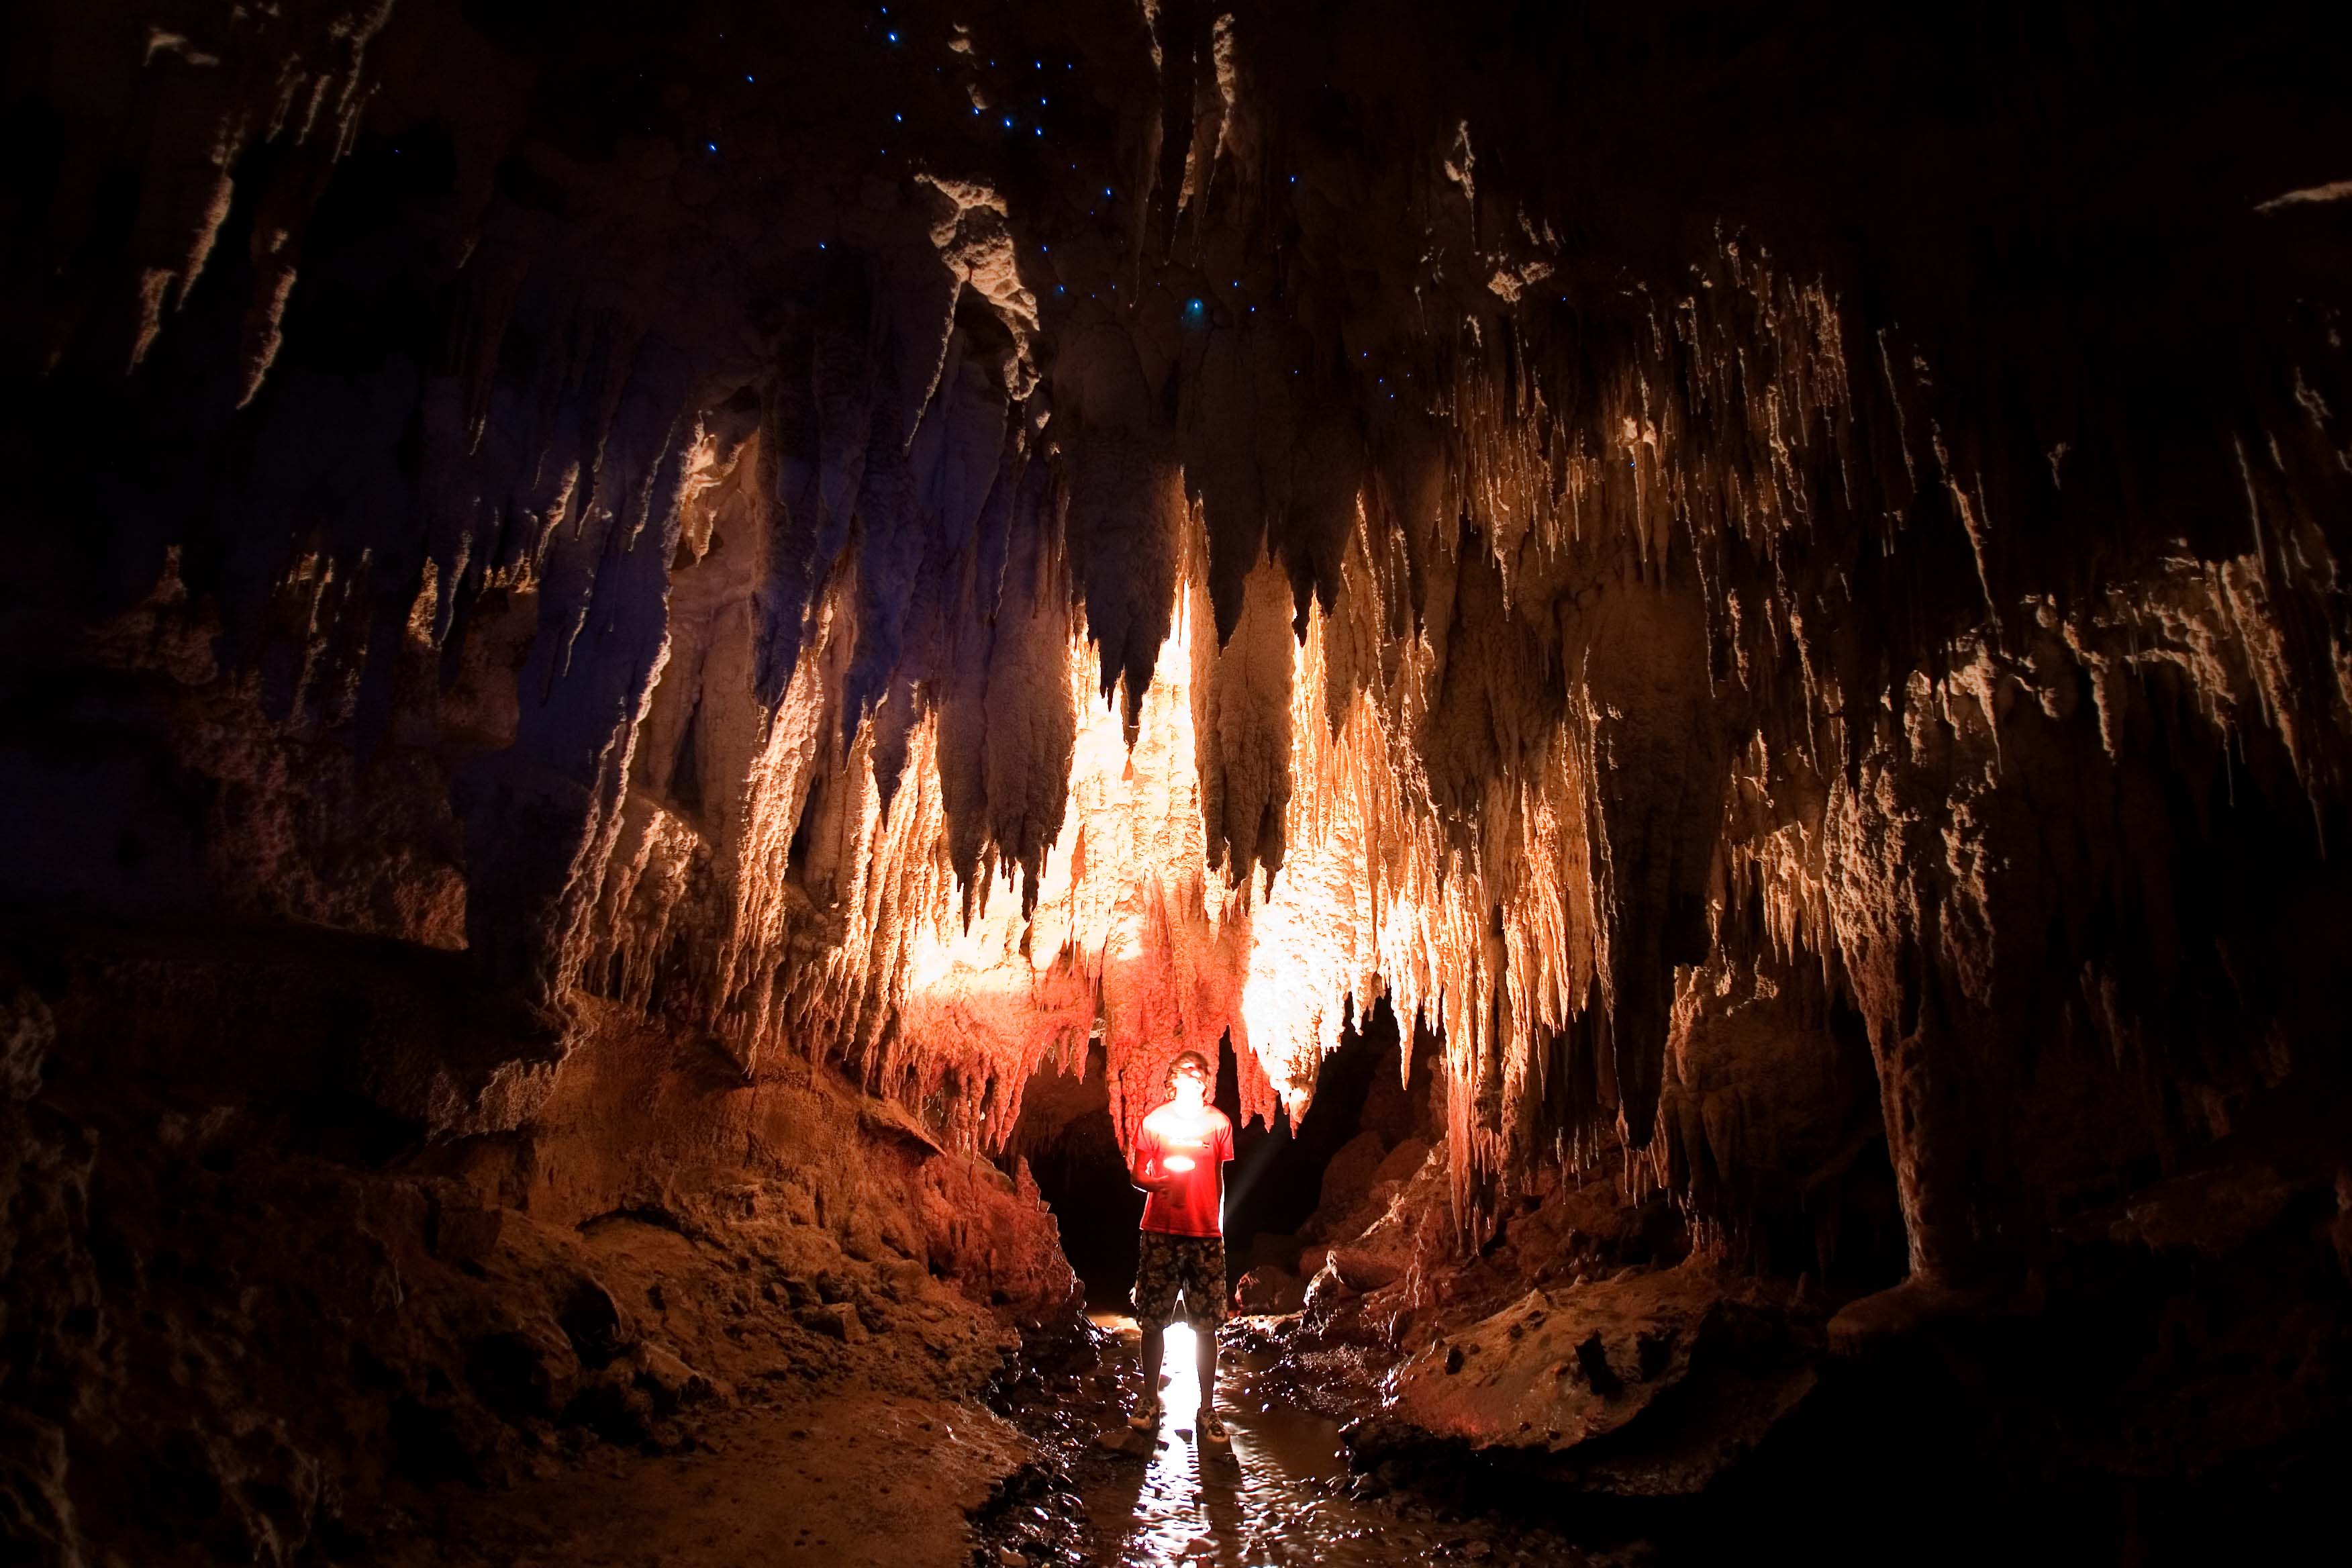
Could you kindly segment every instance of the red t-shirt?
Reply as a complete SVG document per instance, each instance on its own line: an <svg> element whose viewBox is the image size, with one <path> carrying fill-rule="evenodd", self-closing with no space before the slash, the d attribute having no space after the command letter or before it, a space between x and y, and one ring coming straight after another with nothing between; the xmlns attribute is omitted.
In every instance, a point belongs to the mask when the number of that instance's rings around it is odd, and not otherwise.
<svg viewBox="0 0 2352 1568"><path fill-rule="evenodd" d="M1142 1176L1167 1175L1176 1178L1171 1187L1149 1194L1140 1225L1141 1230L1187 1237L1221 1237L1222 1167L1234 1157L1232 1125L1227 1117L1210 1105L1190 1113L1171 1103L1148 1115L1136 1141L1135 1168ZM1170 1170L1171 1158L1191 1161L1190 1170Z"/></svg>

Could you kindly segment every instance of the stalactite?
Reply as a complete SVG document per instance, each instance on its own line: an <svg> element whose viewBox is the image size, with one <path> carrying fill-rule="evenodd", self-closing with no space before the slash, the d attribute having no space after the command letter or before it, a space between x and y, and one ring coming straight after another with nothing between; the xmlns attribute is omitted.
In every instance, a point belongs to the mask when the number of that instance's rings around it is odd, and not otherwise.
<svg viewBox="0 0 2352 1568"><path fill-rule="evenodd" d="M2341 610L2342 347L2326 307L2287 309L2182 418L2179 451L2081 414L2046 447L1949 319L1904 320L1863 263L1740 217L1674 212L1671 244L1633 243L1643 195L1606 173L1532 171L1500 115L1374 86L1294 82L1277 19L1149 13L1087 23L1101 116L1026 172L970 153L979 68L959 52L952 130L898 131L887 179L809 130L753 116L695 156L645 130L511 149L496 113L463 124L410 307L436 325L362 377L300 353L299 311L321 282L308 228L382 87L404 126L434 122L414 58L381 82L367 65L386 5L230 21L218 39L155 34L129 83L157 82L157 163L126 162L130 359L160 378L182 342L234 362L189 395L255 454L210 518L159 521L90 657L174 682L174 758L219 785L207 868L227 907L454 947L560 1023L577 994L609 995L697 1030L753 1078L829 1060L916 1104L952 1099L957 1136L1000 1145L1029 1074L1103 1036L1126 1128L1175 1049L1233 1040L1248 1111L1303 1110L1351 998L1443 1032L1463 1218L1555 1152L1581 1165L1613 1149L1718 1223L1758 1192L1735 1173L1819 1130L1744 1121L1723 1041L1819 1039L1832 1013L1864 1031L1922 1274L1984 1268L1992 1211L2088 1177L2021 1131L1979 1144L1973 1126L2026 1096L2019 1038L2047 1045L2035 1097L2078 1107L2135 1072L2236 1081L2276 1057L2264 1023L2197 1062L2163 1020L2179 968L2214 994L2241 982L2190 887L2228 884L2232 855L2315 851L2342 812L2352 721L2352 634ZM2183 1112L2137 1110L2077 1163L2179 1157ZM394 831L363 854L299 801L306 782ZM1362 116L1364 156L1301 104ZM2132 850L2154 824L2177 848L2158 866ZM405 49L463 36L437 12ZM59 294L42 331L79 342Z"/></svg>

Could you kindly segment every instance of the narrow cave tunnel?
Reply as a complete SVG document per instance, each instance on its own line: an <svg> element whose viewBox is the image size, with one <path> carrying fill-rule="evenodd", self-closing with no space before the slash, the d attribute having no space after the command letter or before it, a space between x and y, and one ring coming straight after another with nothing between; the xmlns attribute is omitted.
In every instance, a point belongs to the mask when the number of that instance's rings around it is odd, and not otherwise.
<svg viewBox="0 0 2352 1568"><path fill-rule="evenodd" d="M0 49L0 1558L54 1565L1135 1564L2036 1560L2140 1564L2282 1555L2334 1534L2352 1440L2352 1065L2336 981L2352 950L2351 111L2339 18L2262 4L2189 25L2074 0L1985 5L1014 0L308 0L266 7L27 0Z"/></svg>
<svg viewBox="0 0 2352 1568"><path fill-rule="evenodd" d="M1009 1145L1010 1158L1024 1163L1055 1223L1058 1243L1079 1281L1089 1310L1115 1316L1121 1310L1135 1273L1138 1228L1144 1210L1144 1194L1131 1184L1127 1157L1111 1118L1106 1077L1107 1053L1097 1041L1075 1075L1043 1067L1024 1093L1022 1115Z"/></svg>

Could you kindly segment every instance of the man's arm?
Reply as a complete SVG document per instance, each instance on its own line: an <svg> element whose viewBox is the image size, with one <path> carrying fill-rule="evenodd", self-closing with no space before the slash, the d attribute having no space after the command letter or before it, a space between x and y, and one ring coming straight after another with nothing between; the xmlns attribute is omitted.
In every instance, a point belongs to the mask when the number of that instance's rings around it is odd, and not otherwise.
<svg viewBox="0 0 2352 1568"><path fill-rule="evenodd" d="M1160 1171L1158 1163L1158 1141L1147 1127L1139 1131L1135 1142L1129 1165L1130 1181L1134 1188L1155 1196L1171 1184L1171 1178Z"/></svg>

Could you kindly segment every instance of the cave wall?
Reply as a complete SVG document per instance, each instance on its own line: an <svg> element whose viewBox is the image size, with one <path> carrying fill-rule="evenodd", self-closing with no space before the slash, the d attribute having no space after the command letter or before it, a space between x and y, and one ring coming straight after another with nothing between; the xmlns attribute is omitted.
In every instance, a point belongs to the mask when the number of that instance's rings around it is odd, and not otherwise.
<svg viewBox="0 0 2352 1568"><path fill-rule="evenodd" d="M945 1402L963 1419L1026 1323L1067 1312L1075 1286L1035 1185L940 1144L901 1109L820 1074L749 1086L719 1052L592 998L574 1017L561 1070L514 1129L422 1139L416 1118L386 1110L385 1062L457 1056L460 1041L487 1036L508 1064L526 1024L446 955L333 933L146 927L20 934L4 991L8 1097L0 1107L0 1263L6 1366L0 1404L0 1533L13 1560L54 1563L396 1561L442 1537L494 1556L465 1500L627 1455L720 1452L711 1428L747 1414L882 1395ZM804 1475L768 1479L779 1509L824 1511Z"/></svg>
<svg viewBox="0 0 2352 1568"><path fill-rule="evenodd" d="M2343 108L2287 11L2245 16L2221 42L2094 9L1949 20L1693 5L1640 17L1370 7L499 7L388 0L225 13L38 5L8 68L8 466L6 897L23 917L328 931L445 954L517 1019L511 1045L383 1039L361 1075L380 1108L440 1140L529 1129L607 1004L707 1047L752 1083L835 1063L953 1146L999 1147L1040 1062L1076 1066L1098 1022L1118 1084L1230 1032L1250 1113L1302 1112L1350 994L1444 1030L1456 1219L1474 1232L1537 1163L1609 1161L1737 1230L1881 1130L1916 1279L1964 1282L2013 1273L2052 1223L2190 1164L2264 1096L2336 1079L2346 752L2352 677L2337 568L2346 528Z"/></svg>

